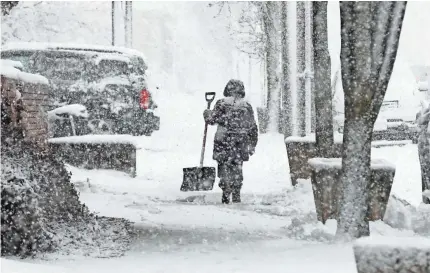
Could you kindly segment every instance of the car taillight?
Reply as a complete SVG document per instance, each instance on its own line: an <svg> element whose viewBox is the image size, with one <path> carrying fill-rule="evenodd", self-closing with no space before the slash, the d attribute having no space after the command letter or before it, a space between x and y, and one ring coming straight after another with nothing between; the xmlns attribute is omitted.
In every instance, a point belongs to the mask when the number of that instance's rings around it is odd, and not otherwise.
<svg viewBox="0 0 430 273"><path fill-rule="evenodd" d="M140 95L140 107L146 110L147 109L149 108L150 98L150 94L146 89L142 89Z"/></svg>

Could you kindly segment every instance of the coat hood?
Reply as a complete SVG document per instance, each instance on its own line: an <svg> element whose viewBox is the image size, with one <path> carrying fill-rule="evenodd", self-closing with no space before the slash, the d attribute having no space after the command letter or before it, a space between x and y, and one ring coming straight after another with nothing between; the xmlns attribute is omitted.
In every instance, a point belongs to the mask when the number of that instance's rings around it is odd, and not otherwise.
<svg viewBox="0 0 430 273"><path fill-rule="evenodd" d="M245 91L243 82L239 80L231 79L227 84L225 87L223 95L226 97L237 97L244 98L245 96Z"/></svg>

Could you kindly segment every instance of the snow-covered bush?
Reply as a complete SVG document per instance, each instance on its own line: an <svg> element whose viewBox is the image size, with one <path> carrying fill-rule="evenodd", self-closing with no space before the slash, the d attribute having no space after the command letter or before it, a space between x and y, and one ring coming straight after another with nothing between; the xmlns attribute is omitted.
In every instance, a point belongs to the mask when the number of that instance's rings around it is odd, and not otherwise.
<svg viewBox="0 0 430 273"><path fill-rule="evenodd" d="M405 273L425 273L430 271L430 239L419 237L396 237L372 236L358 239L354 245L354 252L358 273L377 273L382 272Z"/></svg>
<svg viewBox="0 0 430 273"><path fill-rule="evenodd" d="M1 239L2 255L11 255L26 256L48 251L57 251L69 254L75 251L87 255L105 256L120 255L128 248L129 234L128 230L129 222L122 219L98 219L95 215L91 214L85 204L80 203L78 194L74 186L70 181L70 176L63 163L56 159L51 154L42 152L28 143L11 141L2 143L1 150L1 174L2 196L1 207L2 222Z"/></svg>
<svg viewBox="0 0 430 273"><path fill-rule="evenodd" d="M1 210L2 214L1 221L2 225L1 236L1 242L2 254L16 254L25 255L37 250L46 250L50 248L51 244L49 237L40 224L40 210L37 205L37 201L35 197L35 193L30 184L25 179L20 178L13 174L13 167L2 165L2 173Z"/></svg>
<svg viewBox="0 0 430 273"><path fill-rule="evenodd" d="M70 182L70 177L62 164L49 156L41 154L37 154L35 148L21 142L13 143L4 142L1 147L2 157L1 179L2 185L1 195L2 199L1 209L2 213L2 254L12 254L27 255L39 250L44 251L49 249L54 243L44 218L62 217L61 213L68 217L80 215L83 207L79 203L77 194Z"/></svg>

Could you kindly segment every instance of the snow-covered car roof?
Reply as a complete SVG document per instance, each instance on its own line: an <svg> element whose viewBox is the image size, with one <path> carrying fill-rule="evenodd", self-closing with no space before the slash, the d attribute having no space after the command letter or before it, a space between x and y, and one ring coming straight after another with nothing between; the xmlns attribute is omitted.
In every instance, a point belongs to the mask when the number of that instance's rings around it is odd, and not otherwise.
<svg viewBox="0 0 430 273"><path fill-rule="evenodd" d="M92 45L90 44L73 44L51 43L29 42L20 42L16 43L9 43L2 46L2 51L9 50L61 50L84 51L94 51L104 53L118 53L142 58L146 66L146 58L143 53L139 51L134 49L117 46Z"/></svg>

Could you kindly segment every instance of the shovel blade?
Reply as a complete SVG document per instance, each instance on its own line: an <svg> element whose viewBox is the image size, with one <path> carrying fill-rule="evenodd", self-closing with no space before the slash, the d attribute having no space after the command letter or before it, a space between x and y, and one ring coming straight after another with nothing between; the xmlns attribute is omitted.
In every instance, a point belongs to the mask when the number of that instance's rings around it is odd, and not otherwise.
<svg viewBox="0 0 430 273"><path fill-rule="evenodd" d="M182 191L208 191L212 190L216 177L216 171L214 167L194 167L190 168L183 168L183 182L180 189Z"/></svg>

